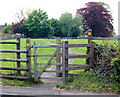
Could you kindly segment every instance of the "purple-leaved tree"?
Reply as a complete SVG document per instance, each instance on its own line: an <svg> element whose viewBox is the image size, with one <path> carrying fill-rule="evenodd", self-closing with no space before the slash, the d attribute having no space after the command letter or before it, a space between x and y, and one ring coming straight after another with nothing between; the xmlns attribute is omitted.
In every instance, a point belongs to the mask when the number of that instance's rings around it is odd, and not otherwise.
<svg viewBox="0 0 120 97"><path fill-rule="evenodd" d="M77 12L78 13L82 15L83 17L83 25L84 33L88 31L90 28L92 31L92 36L95 37L108 37L112 36L113 30L113 19L111 15L110 13L109 15L109 11L105 8L104 8L102 4L95 2L88 2L87 4L86 2L86 7L78 9Z"/></svg>

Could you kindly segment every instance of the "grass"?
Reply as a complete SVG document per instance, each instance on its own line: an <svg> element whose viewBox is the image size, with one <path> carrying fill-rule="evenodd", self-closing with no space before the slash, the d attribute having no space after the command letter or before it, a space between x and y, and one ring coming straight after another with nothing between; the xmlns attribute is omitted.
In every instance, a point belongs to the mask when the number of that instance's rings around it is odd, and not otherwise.
<svg viewBox="0 0 120 97"><path fill-rule="evenodd" d="M5 86L15 86L26 87L30 87L34 85L36 85L42 83L42 81L41 80L35 81L34 82L34 78L31 77L31 78L24 80L18 80L16 79L12 80L8 79L10 80L6 79L2 79L2 83L0 83L1 84Z"/></svg>
<svg viewBox="0 0 120 97"><path fill-rule="evenodd" d="M59 85L56 85L57 88L69 90L70 89L74 89L76 88L81 90L84 91L102 93L108 93L115 94L120 93L120 83L119 83L115 81L110 81L102 78L96 77L95 77L91 71L86 71L88 72L83 72L79 73L81 74L81 76L74 78L76 79L70 78L69 77L69 82L66 82Z"/></svg>

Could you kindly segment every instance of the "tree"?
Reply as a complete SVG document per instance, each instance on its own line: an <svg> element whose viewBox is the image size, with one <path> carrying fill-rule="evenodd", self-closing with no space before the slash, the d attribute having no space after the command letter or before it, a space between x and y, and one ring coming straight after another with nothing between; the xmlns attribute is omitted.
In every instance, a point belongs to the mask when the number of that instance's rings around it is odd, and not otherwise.
<svg viewBox="0 0 120 97"><path fill-rule="evenodd" d="M71 27L68 33L68 37L75 37L79 36L81 31L80 30L78 26L71 26Z"/></svg>
<svg viewBox="0 0 120 97"><path fill-rule="evenodd" d="M46 12L42 12L44 11L40 9L38 10L34 10L30 13L28 15L28 19L26 21L25 26L26 24L28 31L29 29L29 34L28 32L29 37L36 38L43 37L45 37L50 34L48 33L51 32L47 30L50 30L50 24L48 20L48 16Z"/></svg>
<svg viewBox="0 0 120 97"><path fill-rule="evenodd" d="M17 33L24 34L28 32L27 27L25 25L25 20L24 19L14 24L13 22L12 25L10 29L13 33Z"/></svg>
<svg viewBox="0 0 120 97"><path fill-rule="evenodd" d="M76 14L74 18L73 16L72 25L78 26L76 27L80 27L82 24L82 16L80 14Z"/></svg>
<svg viewBox="0 0 120 97"><path fill-rule="evenodd" d="M113 24L112 26L113 21L112 23L113 19L111 15L110 15L108 10L103 7L103 5L96 2L88 2L90 3L86 3L86 7L84 8L78 9L77 12L78 13L82 15L83 17L83 25L84 33L88 31L90 28L92 31L92 35L95 37L108 37L112 36L113 30Z"/></svg>
<svg viewBox="0 0 120 97"><path fill-rule="evenodd" d="M68 34L69 29L70 31L71 26L75 26L80 27L80 26L82 23L82 19L81 15L77 14L76 14L74 18L71 13L65 12L67 13L62 14L60 18L59 19L61 26L62 35L66 37Z"/></svg>
<svg viewBox="0 0 120 97"><path fill-rule="evenodd" d="M3 33L10 34L14 33L10 30L11 26L12 25L7 25L7 26L3 28Z"/></svg>
<svg viewBox="0 0 120 97"><path fill-rule="evenodd" d="M59 21L59 20L52 18L51 20L50 18L50 22L52 29L53 27L54 35L55 36L60 36L58 37L62 36L61 25Z"/></svg>
<svg viewBox="0 0 120 97"><path fill-rule="evenodd" d="M17 33L24 34L26 37L26 35L28 31L27 27L25 26L26 16L25 18L26 15L24 11L23 10L22 8L20 11L21 12L16 12L16 15L14 15L18 18L16 18L16 22L14 23L12 23L12 25L10 29L13 33Z"/></svg>
<svg viewBox="0 0 120 97"><path fill-rule="evenodd" d="M60 18L59 19L60 22L62 27L61 26L62 30L62 34L65 38L67 36L69 29L71 26L72 18L72 14L71 14L67 12L63 14L62 14Z"/></svg>

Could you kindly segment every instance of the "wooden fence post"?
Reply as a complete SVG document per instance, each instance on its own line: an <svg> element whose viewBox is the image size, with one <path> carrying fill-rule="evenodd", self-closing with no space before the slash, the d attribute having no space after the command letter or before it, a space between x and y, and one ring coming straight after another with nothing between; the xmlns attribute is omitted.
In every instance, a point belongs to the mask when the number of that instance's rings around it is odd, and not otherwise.
<svg viewBox="0 0 120 97"><path fill-rule="evenodd" d="M17 32L16 36L17 40L19 43L17 43L17 50L20 50L20 42L21 34L18 34ZM17 59L20 59L20 53L17 53ZM20 68L20 62L17 62L17 68ZM20 73L20 70L17 70L17 74L19 77Z"/></svg>
<svg viewBox="0 0 120 97"><path fill-rule="evenodd" d="M89 63L91 67L93 67L94 57L94 41L91 40L90 43L91 47L90 48L90 62Z"/></svg>
<svg viewBox="0 0 120 97"><path fill-rule="evenodd" d="M63 67L62 65L63 75L62 73L63 77L62 75L63 79L63 83L64 82L68 80L68 41L63 41L63 46L62 50L63 48L62 55L62 59Z"/></svg>
<svg viewBox="0 0 120 97"><path fill-rule="evenodd" d="M92 32L90 32L92 31L88 32L88 42L89 44L92 39Z"/></svg>
<svg viewBox="0 0 120 97"><path fill-rule="evenodd" d="M38 72L37 65L37 49L38 48L34 47L34 81L37 81L37 76ZM37 43L38 42L34 41L33 45L37 45Z"/></svg>
<svg viewBox="0 0 120 97"><path fill-rule="evenodd" d="M57 49L56 62L57 63L61 63L61 48L59 46ZM56 76L59 77L63 76L62 75L61 73L56 72ZM59 44L60 46L61 43L61 39L56 39L58 45ZM61 66L56 66L56 71L57 71L61 70Z"/></svg>
<svg viewBox="0 0 120 97"><path fill-rule="evenodd" d="M26 58L28 62L27 63L27 69L28 67L27 76L28 78L31 77L31 40L32 39L28 38L26 40L26 49L27 51Z"/></svg>

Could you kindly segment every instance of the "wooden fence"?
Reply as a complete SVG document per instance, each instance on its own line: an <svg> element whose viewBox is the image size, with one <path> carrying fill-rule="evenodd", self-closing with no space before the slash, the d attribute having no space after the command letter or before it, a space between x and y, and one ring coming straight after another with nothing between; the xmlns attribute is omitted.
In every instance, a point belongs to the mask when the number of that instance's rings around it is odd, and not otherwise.
<svg viewBox="0 0 120 97"><path fill-rule="evenodd" d="M94 52L94 42L92 41L91 40L89 44L69 44L68 41L63 41L63 46L62 50L63 48L62 53L62 62L63 66L62 71L63 69L63 73L62 77L63 75L63 80L64 82L68 80L68 75L70 75L70 76L72 75L67 72L70 70L75 70L86 69L90 69L91 68L93 64ZM90 53L88 54L83 54L85 55L81 54L68 54L68 48L72 48L73 47L86 47L90 48ZM81 64L68 64L68 59L72 59L70 58L90 58L90 63L85 65ZM74 75L73 73L72 76Z"/></svg>
<svg viewBox="0 0 120 97"><path fill-rule="evenodd" d="M53 79L61 79L62 76L63 81L67 81L68 79L68 75L73 76L76 74L69 74L68 71L71 70L89 69L92 67L94 58L94 42L91 40L120 40L119 38L107 38L95 37L91 37L91 34L88 38L88 44L69 44L68 41L63 41L61 44L61 39L57 39L57 44L55 45L37 45L37 42L34 42L33 49L34 47L34 56L33 54L34 60L34 75L35 81L39 78L44 78L46 77L41 77L42 73L45 72L56 72L56 74L57 78L54 77ZM26 79L30 77L31 75L31 56L32 58L31 51L31 39L26 39L26 50L20 50L20 35L18 34L16 35L17 41L0 41L0 44L15 44L17 48L17 50L0 50L1 53L17 53L17 58L15 59L4 58L0 58L0 61L4 61L17 62L17 66L16 68L10 67L0 67L0 69L5 70L17 70L17 76L0 75L0 77L6 78L5 77L9 78ZM88 54L68 54L68 49L75 47L85 47L90 48L90 53ZM84 65L82 64L69 64L67 60L73 58L88 58L90 59L89 64ZM56 50L53 55L37 55L37 48L56 48ZM37 63L37 57L51 57L50 60L46 63ZM56 66L56 70L50 70L52 71L46 70L46 69L48 65L54 65ZM27 77L21 77L21 71L26 71L27 73ZM21 53L25 53L26 55L26 59L20 59L20 55ZM44 70L38 70L37 65L44 65L46 66L42 69ZM21 62L25 62L26 64L26 68L21 68L20 64ZM56 57L56 63L51 63L51 62L54 57ZM61 55L61 51L62 49L62 53Z"/></svg>
<svg viewBox="0 0 120 97"><path fill-rule="evenodd" d="M67 72L70 70L76 70L85 69L89 69L91 68L93 64L94 52L94 42L92 41L88 44L69 44L68 41L63 41L61 45L60 41L61 43L61 40L57 40L57 43L59 44L53 45L37 45L37 43L35 40L32 47L34 48L34 80L36 81L40 78L45 79L43 78L47 79L45 78L52 79L61 79L61 75L62 73L62 78L63 82L67 81L68 79L68 75L72 75ZM72 48L73 47L86 47L90 48L90 53L88 54L68 54L68 48ZM90 63L86 65L78 64L70 64L68 63L68 59L72 59L70 58L90 58ZM37 55L37 48L57 48L53 55ZM56 72L57 77L50 78L46 77L41 77L41 76L43 72ZM51 57L47 63L38 63L37 61L37 57ZM56 70L47 70L45 69L49 66L47 65L54 65L56 66ZM45 65L43 69L42 70L38 70L37 66L39 65ZM51 62L54 57L56 57L56 63L51 63ZM61 47L62 49L62 55L61 52ZM62 57L62 62L61 60Z"/></svg>
<svg viewBox="0 0 120 97"><path fill-rule="evenodd" d="M31 44L30 39L27 39L26 42L26 50L20 50L20 41L21 35L20 34L16 34L17 41L0 41L0 44L15 44L17 49L18 50L0 50L1 53L16 53L17 54L17 58L16 59L4 58L0 58L0 61L6 61L13 62L17 62L17 67L16 68L14 67L2 67L4 66L0 67L1 70L17 70L17 76L4 75L0 75L0 77L5 78L11 78L22 79L26 79L30 77L31 75L31 57L29 57L31 54ZM21 71L27 71L27 77L23 77L19 75L21 75ZM27 66L26 67L28 68L21 68L20 62L21 63L22 62L26 62ZM26 55L26 59L20 59L20 55L21 53L25 53Z"/></svg>

